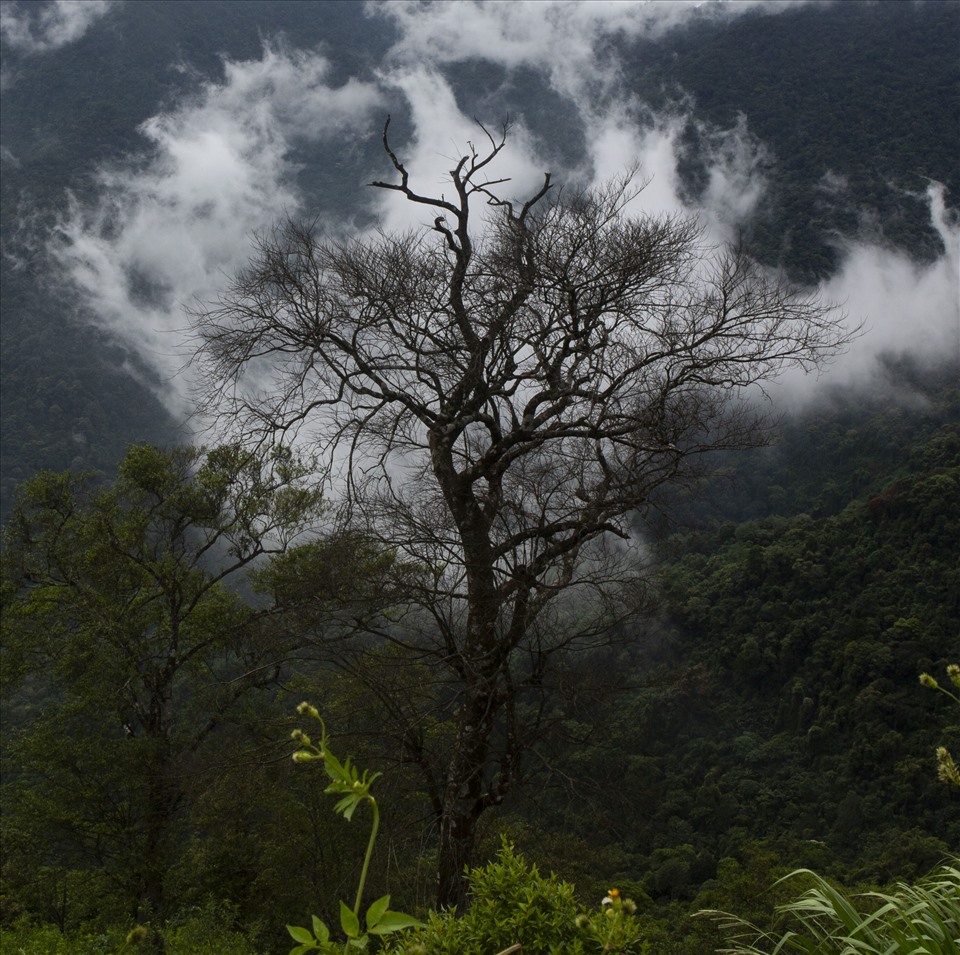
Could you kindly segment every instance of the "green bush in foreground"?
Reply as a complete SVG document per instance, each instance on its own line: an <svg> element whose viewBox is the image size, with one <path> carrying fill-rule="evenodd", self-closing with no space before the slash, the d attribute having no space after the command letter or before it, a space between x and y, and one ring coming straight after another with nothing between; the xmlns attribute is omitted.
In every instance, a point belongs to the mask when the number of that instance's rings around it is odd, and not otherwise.
<svg viewBox="0 0 960 955"><path fill-rule="evenodd" d="M458 919L455 909L431 913L427 924L388 909L390 897L386 895L372 904L361 922L364 886L379 826L379 809L370 789L380 774L360 773L349 758L342 764L331 752L326 728L316 708L304 701L298 708L298 714L311 716L320 724L321 738L317 745L299 728L291 734L298 747L292 758L298 763L321 762L330 783L323 792L341 797L334 810L350 822L359 805L368 805L374 818L353 907L340 901L342 943L331 938L331 929L314 915L311 928L287 925L288 932L298 944L289 954L336 953L368 949L372 937L397 936L401 941L388 941L380 951L388 955L502 955L523 950L523 955L598 955L608 952L643 955L647 948L639 946L640 933L632 900L622 898L617 889L611 889L598 912L585 912L574 899L574 887L553 877L542 878L535 866L529 866L505 839L497 860L483 867L473 869L468 876L471 903L468 911Z"/></svg>
<svg viewBox="0 0 960 955"><path fill-rule="evenodd" d="M453 910L430 914L426 927L408 932L383 950L384 955L503 955L516 952L520 955L599 955L604 952L643 955L649 948L640 941L641 932L630 899L622 899L617 889L611 889L599 910L588 912L575 899L573 885L559 880L555 875L544 877L505 841L497 859L485 866L471 870L469 877L470 908L459 919Z"/></svg>
<svg viewBox="0 0 960 955"><path fill-rule="evenodd" d="M798 952L840 955L909 953L913 955L960 955L960 859L913 885L901 883L890 893L869 893L853 896L808 870L797 870L779 881L808 878L813 885L796 899L777 908L788 920L787 931L767 932L733 914L709 910L699 914L717 919L730 946L718 950L727 955L761 955Z"/></svg>
<svg viewBox="0 0 960 955"><path fill-rule="evenodd" d="M110 955L119 948L123 941L123 934L108 935L103 933L73 933L63 934L56 926L50 925L37 926L24 921L0 928L0 955Z"/></svg>

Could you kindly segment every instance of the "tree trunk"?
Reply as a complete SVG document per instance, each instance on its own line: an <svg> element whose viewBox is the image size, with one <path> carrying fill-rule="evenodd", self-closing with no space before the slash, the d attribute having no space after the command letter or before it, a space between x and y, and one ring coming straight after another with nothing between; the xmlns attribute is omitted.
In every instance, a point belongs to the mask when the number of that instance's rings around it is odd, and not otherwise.
<svg viewBox="0 0 960 955"><path fill-rule="evenodd" d="M466 902L466 869L472 862L477 823L484 808L483 788L492 718L489 696L480 692L478 686L464 704L460 714L457 739L448 772L440 822L437 877L437 908L455 907L462 912Z"/></svg>
<svg viewBox="0 0 960 955"><path fill-rule="evenodd" d="M138 923L150 925L149 934L143 944L146 951L154 955L164 955L165 947L163 939L155 927L164 917L164 844L173 808L169 786L163 778L166 772L164 767L149 796L147 826L143 846L144 855L138 889L136 918Z"/></svg>
<svg viewBox="0 0 960 955"><path fill-rule="evenodd" d="M449 436L431 432L430 443L434 473L457 525L463 547L466 576L468 616L464 645L459 656L464 693L458 719L456 740L450 760L443 796L439 830L437 885L437 904L440 908L455 906L462 911L466 901L466 868L472 861L477 822L486 806L485 787L490 741L498 708L497 687L502 655L497 633L499 598L494 571L495 561L489 539L489 522L476 498L472 484L457 474L453 461Z"/></svg>

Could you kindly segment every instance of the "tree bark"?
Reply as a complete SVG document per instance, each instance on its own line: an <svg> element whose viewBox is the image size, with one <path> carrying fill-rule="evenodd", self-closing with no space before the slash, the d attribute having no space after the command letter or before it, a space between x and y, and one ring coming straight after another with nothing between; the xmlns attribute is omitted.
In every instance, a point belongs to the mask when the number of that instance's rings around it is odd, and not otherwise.
<svg viewBox="0 0 960 955"><path fill-rule="evenodd" d="M466 869L472 863L477 823L489 801L486 797L485 776L494 721L498 709L496 673L474 672L459 713L456 743L449 768L443 801L439 832L437 883L437 907L443 908L455 907L462 912L466 902Z"/></svg>

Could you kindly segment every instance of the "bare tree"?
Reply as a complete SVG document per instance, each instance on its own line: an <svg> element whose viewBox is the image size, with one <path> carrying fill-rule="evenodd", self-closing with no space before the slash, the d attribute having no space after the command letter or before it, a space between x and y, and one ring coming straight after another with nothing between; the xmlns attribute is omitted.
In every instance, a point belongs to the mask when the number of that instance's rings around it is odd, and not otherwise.
<svg viewBox="0 0 960 955"><path fill-rule="evenodd" d="M290 221L259 241L256 257L212 308L197 317L219 409L262 437L307 429L337 479L353 522L426 570L407 592L431 620L432 640L392 638L415 660L448 672L456 685L455 733L433 797L439 825L438 903L461 903L478 820L515 782L524 734L513 705L521 688L537 682L550 655L567 646L574 607L557 598L581 586L611 592L610 541L625 538L659 485L684 479L704 452L757 445L766 433L753 392L788 366L813 366L841 347L847 337L836 310L767 276L739 252L709 249L695 220L677 217L631 217L624 209L637 191L629 176L599 191L560 192L546 175L540 188L523 202L504 199L506 180L492 178L491 167L504 147L507 132L467 151L451 171L452 197L417 193L388 139L389 119L382 142L399 181L371 183L433 210L432 230L343 242L322 241L313 227Z"/></svg>

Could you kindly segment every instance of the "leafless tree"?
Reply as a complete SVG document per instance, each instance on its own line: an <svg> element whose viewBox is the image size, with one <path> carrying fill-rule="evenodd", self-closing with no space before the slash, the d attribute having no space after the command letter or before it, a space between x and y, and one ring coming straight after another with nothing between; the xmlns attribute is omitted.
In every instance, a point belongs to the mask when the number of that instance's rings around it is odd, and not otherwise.
<svg viewBox="0 0 960 955"><path fill-rule="evenodd" d="M471 146L450 172L451 196L419 194L388 139L388 121L382 142L398 179L371 184L431 210L433 229L343 242L323 241L313 227L290 221L259 241L256 257L215 305L197 317L220 411L262 437L308 430L357 526L425 569L408 593L431 620L433 641L394 639L416 660L448 673L456 686L455 732L434 797L439 826L438 903L461 903L478 820L514 784L524 735L514 705L521 688L538 680L550 655L567 646L579 603L558 599L582 587L609 594L611 541L626 538L657 487L684 479L704 452L757 445L767 433L754 401L758 388L789 366L815 366L841 347L848 336L835 309L770 277L739 252L711 249L696 221L675 216L631 217L625 208L637 190L629 176L598 191L563 192L552 187L550 174L525 202L505 199L506 182L490 172L507 138L488 133L483 149Z"/></svg>

